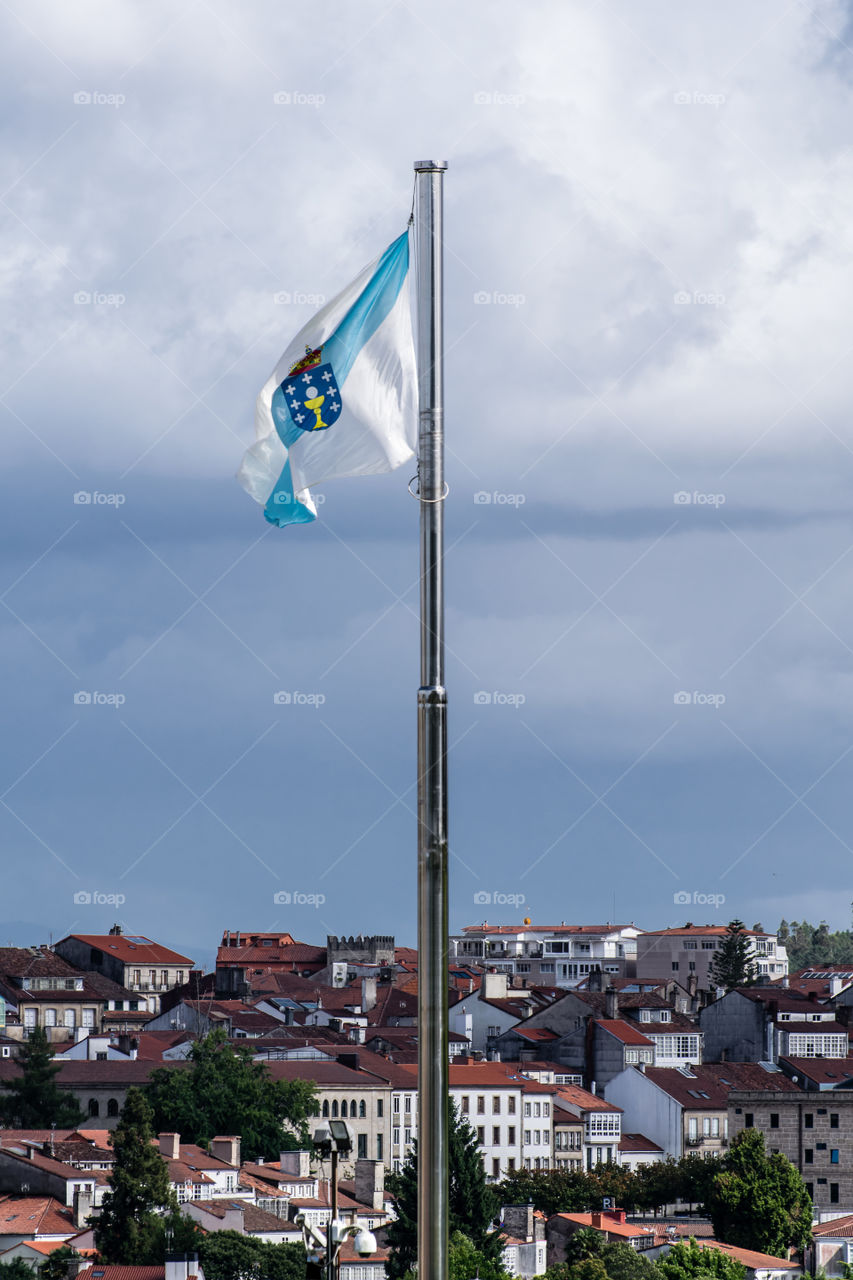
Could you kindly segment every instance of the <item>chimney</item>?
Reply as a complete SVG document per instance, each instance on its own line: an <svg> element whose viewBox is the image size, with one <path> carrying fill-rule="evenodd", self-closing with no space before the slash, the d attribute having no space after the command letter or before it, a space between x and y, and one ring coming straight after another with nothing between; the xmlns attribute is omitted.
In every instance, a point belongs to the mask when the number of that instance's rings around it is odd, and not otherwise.
<svg viewBox="0 0 853 1280"><path fill-rule="evenodd" d="M235 1168L239 1168L241 1161L241 1136L230 1136L217 1136L211 1139L209 1146L210 1154L214 1157Z"/></svg>
<svg viewBox="0 0 853 1280"><path fill-rule="evenodd" d="M376 1003L377 993L377 982L375 977L363 977L361 984L361 1009L362 1013L366 1013L373 1009Z"/></svg>
<svg viewBox="0 0 853 1280"><path fill-rule="evenodd" d="M344 1052L336 1055L336 1059L338 1063L353 1070L359 1070L359 1062L360 1064L359 1054L355 1052Z"/></svg>
<svg viewBox="0 0 853 1280"><path fill-rule="evenodd" d="M593 1211L591 1215L591 1227L598 1229L602 1229L602 1211Z"/></svg>
<svg viewBox="0 0 853 1280"><path fill-rule="evenodd" d="M158 1134L159 1147L161 1155L168 1160L179 1160L180 1136L178 1133L164 1133Z"/></svg>
<svg viewBox="0 0 853 1280"><path fill-rule="evenodd" d="M494 999L505 999L507 995L507 974L503 972L487 972L483 977L480 992L481 999L489 1000Z"/></svg>
<svg viewBox="0 0 853 1280"><path fill-rule="evenodd" d="M618 992L612 985L607 987L605 994L605 1014L606 1018L611 1020L618 1018L619 1006Z"/></svg>
<svg viewBox="0 0 853 1280"><path fill-rule="evenodd" d="M384 1176L385 1168L383 1162L366 1159L358 1159L355 1163L355 1199L360 1203L367 1205L376 1212L384 1212Z"/></svg>
<svg viewBox="0 0 853 1280"><path fill-rule="evenodd" d="M75 1230L81 1230L88 1226L89 1218L92 1207L92 1197L91 1193L78 1186L74 1188L73 1209L73 1223Z"/></svg>
<svg viewBox="0 0 853 1280"><path fill-rule="evenodd" d="M109 936L122 936L123 932L122 926L118 924L114 924L109 931Z"/></svg>
<svg viewBox="0 0 853 1280"><path fill-rule="evenodd" d="M591 992L600 992L602 989L602 973L600 969L596 968L589 973L587 981L587 989Z"/></svg>
<svg viewBox="0 0 853 1280"><path fill-rule="evenodd" d="M280 1151L279 1167L282 1173L293 1177L304 1178L310 1177L310 1151Z"/></svg>
<svg viewBox="0 0 853 1280"><path fill-rule="evenodd" d="M524 1205L511 1205L503 1206L501 1210L501 1225L507 1233L526 1242L532 1242L534 1238L534 1206L532 1202Z"/></svg>

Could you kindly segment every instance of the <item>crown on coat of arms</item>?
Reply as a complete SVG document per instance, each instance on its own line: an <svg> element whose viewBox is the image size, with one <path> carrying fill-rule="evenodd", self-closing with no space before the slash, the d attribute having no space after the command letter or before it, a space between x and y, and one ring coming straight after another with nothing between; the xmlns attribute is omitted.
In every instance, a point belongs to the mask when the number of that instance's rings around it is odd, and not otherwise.
<svg viewBox="0 0 853 1280"><path fill-rule="evenodd" d="M308 370L315 368L320 364L322 356L322 346L316 349L312 349L306 345L306 354L295 363L290 370L289 376L292 377Z"/></svg>

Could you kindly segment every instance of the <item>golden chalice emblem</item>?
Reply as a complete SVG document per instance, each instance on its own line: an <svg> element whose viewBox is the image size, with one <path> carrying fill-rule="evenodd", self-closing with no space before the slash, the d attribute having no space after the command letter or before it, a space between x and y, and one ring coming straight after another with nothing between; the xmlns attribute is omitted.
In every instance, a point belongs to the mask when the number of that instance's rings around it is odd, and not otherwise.
<svg viewBox="0 0 853 1280"><path fill-rule="evenodd" d="M309 386L305 393L305 398L303 402L306 408L315 414L315 422L311 428L311 430L323 429L329 425L322 421L321 412L322 406L325 401L325 395L321 393L313 386Z"/></svg>

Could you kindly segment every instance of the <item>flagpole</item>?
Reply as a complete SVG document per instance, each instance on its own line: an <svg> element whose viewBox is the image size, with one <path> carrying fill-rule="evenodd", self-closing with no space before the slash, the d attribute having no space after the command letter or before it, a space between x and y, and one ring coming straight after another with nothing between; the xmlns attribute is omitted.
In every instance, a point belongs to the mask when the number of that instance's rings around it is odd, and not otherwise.
<svg viewBox="0 0 853 1280"><path fill-rule="evenodd" d="M446 730L446 691L444 685L444 595L443 572L444 529L443 328L443 180L446 162L416 161L415 238L417 273L417 340L419 409L418 496L420 500L420 568L421 658L418 703L418 1280L448 1280L448 983L447 973L448 881Z"/></svg>

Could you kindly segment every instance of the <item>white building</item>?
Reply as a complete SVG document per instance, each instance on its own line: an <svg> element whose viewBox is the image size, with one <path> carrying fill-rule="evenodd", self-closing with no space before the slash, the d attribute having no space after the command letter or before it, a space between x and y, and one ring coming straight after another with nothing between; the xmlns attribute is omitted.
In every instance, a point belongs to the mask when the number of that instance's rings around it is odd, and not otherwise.
<svg viewBox="0 0 853 1280"><path fill-rule="evenodd" d="M528 985L574 986L591 972L598 970L616 977L632 977L635 973L639 929L633 925L492 925L485 921L479 925L468 926L449 940L451 958L482 964L521 978Z"/></svg>

